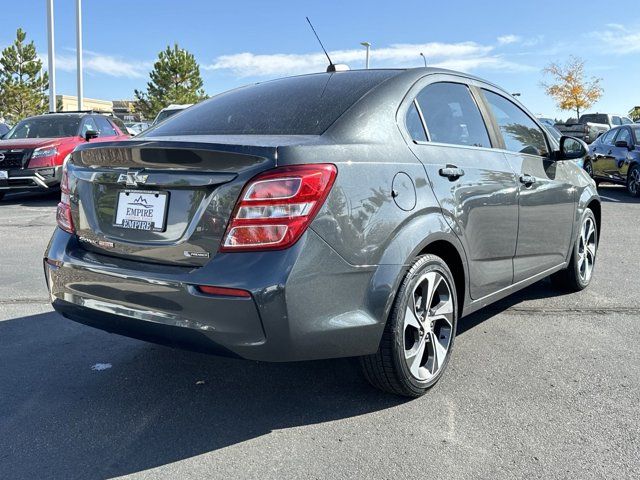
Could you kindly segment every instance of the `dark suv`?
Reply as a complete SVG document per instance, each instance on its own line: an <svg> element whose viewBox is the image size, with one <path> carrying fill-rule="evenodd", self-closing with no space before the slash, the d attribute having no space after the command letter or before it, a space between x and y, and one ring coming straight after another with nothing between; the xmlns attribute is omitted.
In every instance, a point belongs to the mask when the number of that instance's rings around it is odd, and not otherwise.
<svg viewBox="0 0 640 480"><path fill-rule="evenodd" d="M600 220L600 202L593 180L571 160L585 155L583 143L564 136L553 150L545 130L510 94L475 77L444 70L422 68L407 70L368 70L308 75L255 84L213 97L125 142L79 146L66 166L56 229L44 258L46 276L55 310L73 320L132 337L255 360L284 361L360 356L365 375L374 386L403 395L420 396L442 376L451 355L458 319L545 277L566 289L580 290L589 284L595 262Z"/></svg>
<svg viewBox="0 0 640 480"><path fill-rule="evenodd" d="M596 140L589 148L588 155L585 160L584 167L587 172L596 182L605 181L625 185L629 194L635 197L640 197L640 125L633 124L613 128Z"/></svg>

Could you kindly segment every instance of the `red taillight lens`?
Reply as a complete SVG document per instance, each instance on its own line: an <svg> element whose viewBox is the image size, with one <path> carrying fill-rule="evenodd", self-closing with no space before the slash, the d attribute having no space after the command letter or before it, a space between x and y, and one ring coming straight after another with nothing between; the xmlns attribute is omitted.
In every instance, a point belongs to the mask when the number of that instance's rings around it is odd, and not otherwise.
<svg viewBox="0 0 640 480"><path fill-rule="evenodd" d="M232 288L199 285L196 287L199 292L209 295L220 296L227 296L245 298L250 298L251 296L250 292L245 290Z"/></svg>
<svg viewBox="0 0 640 480"><path fill-rule="evenodd" d="M70 190L66 162L63 168L60 187L61 191L61 200L57 207L56 218L58 226L63 230L69 233L75 233L75 231L71 214L70 203Z"/></svg>
<svg viewBox="0 0 640 480"><path fill-rule="evenodd" d="M334 182L337 172L335 165L329 164L313 164L277 168L259 175L246 185L235 208L221 247L220 251L237 251L279 249L287 248L295 243L305 231L324 202Z"/></svg>

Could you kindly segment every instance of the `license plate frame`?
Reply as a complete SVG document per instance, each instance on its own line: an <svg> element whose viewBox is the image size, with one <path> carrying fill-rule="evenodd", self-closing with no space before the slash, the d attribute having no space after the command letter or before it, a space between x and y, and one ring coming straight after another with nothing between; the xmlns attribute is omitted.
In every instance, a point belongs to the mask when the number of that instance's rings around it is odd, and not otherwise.
<svg viewBox="0 0 640 480"><path fill-rule="evenodd" d="M126 230L133 231L165 232L166 228L167 216L170 196L169 192L163 191L156 191L129 189L125 189L117 191L117 198L113 226ZM129 212L126 210L127 206L120 203L128 199L135 212ZM152 210L147 208L150 199L152 204ZM148 210L152 215L147 215ZM135 194L139 197L133 198Z"/></svg>

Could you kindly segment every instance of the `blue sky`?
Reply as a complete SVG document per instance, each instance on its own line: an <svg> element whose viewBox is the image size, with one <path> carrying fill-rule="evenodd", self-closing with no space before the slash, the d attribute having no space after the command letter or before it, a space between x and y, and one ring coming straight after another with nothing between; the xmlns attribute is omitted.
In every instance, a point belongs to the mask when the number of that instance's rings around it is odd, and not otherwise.
<svg viewBox="0 0 640 480"><path fill-rule="evenodd" d="M600 1L584 0L578 2L515 0L508 2L486 0L408 1L299 1L112 0L106 1L84 0L85 95L92 98L109 99L133 98L133 89L145 88L149 71L158 52L174 42L194 53L201 66L206 91L211 95L246 83L288 75L323 70L326 65L304 17L309 15L335 62L346 62L353 68L363 68L365 50L358 44L363 41L372 42L371 67L401 67L422 66L420 51L424 52L429 63L469 72L494 82L512 92L521 92L521 101L535 113L565 118L570 114L559 112L541 88L541 69L551 61L564 61L572 54L585 58L587 74L602 78L605 94L592 110L625 113L634 105L640 105L640 16L636 0L618 0L608 7ZM11 43L18 27L25 29L42 54L46 55L46 9L44 0L3 0L0 10L0 48ZM58 93L75 94L75 0L55 0L55 22Z"/></svg>

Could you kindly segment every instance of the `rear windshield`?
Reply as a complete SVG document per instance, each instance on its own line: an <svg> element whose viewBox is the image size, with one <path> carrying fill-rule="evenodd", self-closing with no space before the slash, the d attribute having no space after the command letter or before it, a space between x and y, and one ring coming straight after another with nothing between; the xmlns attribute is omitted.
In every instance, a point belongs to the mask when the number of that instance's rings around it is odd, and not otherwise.
<svg viewBox="0 0 640 480"><path fill-rule="evenodd" d="M608 118L606 114L585 114L580 117L580 123L588 123L586 122L605 124L609 124L609 122Z"/></svg>
<svg viewBox="0 0 640 480"><path fill-rule="evenodd" d="M366 93L390 77L397 75L400 71L357 71L319 74L287 78L244 87L221 94L194 106L143 134L143 136L211 135L253 134L262 135L320 135L352 105Z"/></svg>
<svg viewBox="0 0 640 480"><path fill-rule="evenodd" d="M46 115L39 117L29 118L20 122L8 132L4 139L49 138L55 138L70 137L78 135L80 116L74 116Z"/></svg>

